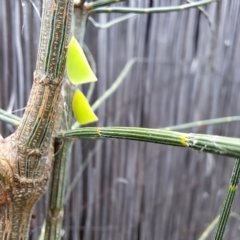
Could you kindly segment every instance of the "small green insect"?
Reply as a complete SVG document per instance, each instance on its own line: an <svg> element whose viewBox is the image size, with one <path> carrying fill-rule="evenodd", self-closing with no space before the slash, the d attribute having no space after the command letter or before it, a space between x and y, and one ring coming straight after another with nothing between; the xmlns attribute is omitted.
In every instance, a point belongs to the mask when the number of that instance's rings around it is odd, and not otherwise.
<svg viewBox="0 0 240 240"><path fill-rule="evenodd" d="M73 97L72 106L72 107L76 120L82 125L88 124L94 122L98 120L98 117L96 116L83 93L78 89L77 89Z"/></svg>
<svg viewBox="0 0 240 240"><path fill-rule="evenodd" d="M92 71L89 65L85 55L80 45L77 40L73 37L72 38L70 42L67 54L67 61L66 63L67 67L67 71L69 79L73 84L82 84L97 81L96 77Z"/></svg>
<svg viewBox="0 0 240 240"><path fill-rule="evenodd" d="M67 56L67 71L69 79L72 83L77 85L96 81L98 80L92 71L88 63L85 55L80 45L73 36L69 45ZM88 101L82 92L78 88L74 94L72 103L72 107L74 115L77 121L82 125L89 124L89 123L97 121L98 119L94 112L92 111L91 107L88 102Z"/></svg>

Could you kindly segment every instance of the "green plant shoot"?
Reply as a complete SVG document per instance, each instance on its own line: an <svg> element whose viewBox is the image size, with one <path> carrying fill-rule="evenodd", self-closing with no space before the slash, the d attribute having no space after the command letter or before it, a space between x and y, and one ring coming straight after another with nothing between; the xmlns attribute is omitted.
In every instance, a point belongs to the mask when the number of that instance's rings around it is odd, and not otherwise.
<svg viewBox="0 0 240 240"><path fill-rule="evenodd" d="M72 103L72 107L74 115L76 119L80 124L81 125L90 124L88 123L94 122L98 120L98 117L96 116L83 93L78 89L77 89L74 94Z"/></svg>
<svg viewBox="0 0 240 240"><path fill-rule="evenodd" d="M97 81L96 77L92 71L84 53L80 45L77 40L73 37L72 38L69 45L67 56L67 64L66 62L67 67L67 71L69 79L73 84L82 84Z"/></svg>

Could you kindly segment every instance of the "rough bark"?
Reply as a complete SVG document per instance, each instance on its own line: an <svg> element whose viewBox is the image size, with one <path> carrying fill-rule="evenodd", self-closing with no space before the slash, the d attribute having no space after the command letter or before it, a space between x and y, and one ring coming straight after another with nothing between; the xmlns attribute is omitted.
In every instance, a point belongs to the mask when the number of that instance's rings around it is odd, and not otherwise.
<svg viewBox="0 0 240 240"><path fill-rule="evenodd" d="M32 208L41 195L45 192L48 182L52 166L53 152L51 146L52 146L53 134L58 124L60 112L58 107L61 102L61 97L60 93L64 77L64 72L66 55L70 32L73 7L73 0L45 0L43 7L42 22L38 55L36 70L34 74L34 80L27 107L20 125L17 129L15 133L0 142L0 166L1 170L0 177L0 239L28 239L29 224Z"/></svg>

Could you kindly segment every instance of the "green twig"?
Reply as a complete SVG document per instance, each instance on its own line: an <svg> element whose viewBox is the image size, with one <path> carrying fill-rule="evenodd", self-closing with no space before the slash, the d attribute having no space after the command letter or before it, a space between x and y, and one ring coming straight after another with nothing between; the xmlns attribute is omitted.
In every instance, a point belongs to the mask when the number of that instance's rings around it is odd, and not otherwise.
<svg viewBox="0 0 240 240"><path fill-rule="evenodd" d="M110 13L114 12L123 13L136 13L141 14L158 13L162 13L176 11L180 11L192 8L194 8L208 4L217 1L215 0L201 0L203 1L192 2L188 4L185 4L177 6L162 7L144 8L140 8L120 7L102 7L93 9L89 12L100 13Z"/></svg>
<svg viewBox="0 0 240 240"><path fill-rule="evenodd" d="M84 42L83 45L83 49L89 63L94 74L96 75L97 73L97 69L95 60L90 50L86 44Z"/></svg>
<svg viewBox="0 0 240 240"><path fill-rule="evenodd" d="M40 21L41 21L41 16L39 11L36 5L33 1L34 0L29 0L33 7L36 12L37 15Z"/></svg>
<svg viewBox="0 0 240 240"><path fill-rule="evenodd" d="M219 240L223 239L224 232L226 227L227 223L231 210L232 206L236 193L238 184L239 184L240 172L240 159L236 159L229 185L228 191L226 195L225 200L223 204L220 216L215 234L214 238L215 240Z"/></svg>
<svg viewBox="0 0 240 240"><path fill-rule="evenodd" d="M2 109L0 109L0 121L5 122L12 125L16 127L20 124L21 118L20 118L17 116L13 114L11 114L7 112Z"/></svg>
<svg viewBox="0 0 240 240"><path fill-rule="evenodd" d="M135 62L136 63L138 61L142 61L136 58L133 58L127 62L124 68L118 77L108 90L104 92L104 94L97 100L95 102L92 106L93 111L95 111L101 104L102 103L117 89L124 79Z"/></svg>
<svg viewBox="0 0 240 240"><path fill-rule="evenodd" d="M95 154L99 149L95 146L94 149L93 149L89 152L87 157L85 161L84 161L76 174L73 179L70 185L68 186L67 191L65 195L64 204L68 201L69 198L71 193L76 185L78 183L79 179L88 165L90 161Z"/></svg>
<svg viewBox="0 0 240 240"><path fill-rule="evenodd" d="M204 15L207 20L211 29L212 26L212 23L207 12L201 7L197 7L198 10ZM189 3L193 3L193 1L189 0L184 0Z"/></svg>
<svg viewBox="0 0 240 240"><path fill-rule="evenodd" d="M198 239L199 240L206 240L209 235L213 230L217 224L220 216L219 214L210 224L204 231ZM235 218L239 221L240 221L240 215L235 212L231 211L230 216L230 217L234 217Z"/></svg>
<svg viewBox="0 0 240 240"><path fill-rule="evenodd" d="M99 1L91 2L90 1L89 6L94 9L95 8L104 6L120 2L120 1L124 1L122 0L97 0Z"/></svg>
<svg viewBox="0 0 240 240"><path fill-rule="evenodd" d="M198 239L199 240L205 240L209 235L215 227L216 226L220 216L218 215L210 224L204 231Z"/></svg>
<svg viewBox="0 0 240 240"><path fill-rule="evenodd" d="M90 64L91 68L95 75L97 75L97 70L96 63L93 56L91 52L87 46L87 45L83 43L83 49ZM89 88L87 94L87 98L89 102L90 102L95 86L95 82L91 82L93 83L90 83Z"/></svg>
<svg viewBox="0 0 240 240"><path fill-rule="evenodd" d="M15 127L17 127L20 123L20 122L6 116L2 115L0 115L0 121L10 124Z"/></svg>
<svg viewBox="0 0 240 240"><path fill-rule="evenodd" d="M230 116L232 117L228 117L218 118L212 119L199 121L187 123L186 124L182 124L174 126L172 126L164 128L164 129L168 130L172 130L172 131L185 129L194 127L198 127L202 126L218 124L228 122L240 121L240 116Z"/></svg>
<svg viewBox="0 0 240 240"><path fill-rule="evenodd" d="M63 217L64 209L63 211L63 206L66 181L66 175L67 169L66 165L71 151L72 142L71 140L62 142L62 139L56 139L54 148L55 150L55 155L52 172L52 176L51 181L49 187L49 207L48 205L47 215L45 219L46 224L44 232L45 235L44 239L47 240L61 240L61 233Z"/></svg>
<svg viewBox="0 0 240 240"><path fill-rule="evenodd" d="M102 29L105 29L110 27L116 24L126 20L133 17L134 16L136 16L136 14L129 13L131 14L127 14L120 17L112 20L106 23L102 24L101 24L97 22L91 17L88 18L88 20L92 23L94 27Z"/></svg>
<svg viewBox="0 0 240 240"><path fill-rule="evenodd" d="M89 103L91 100L91 98L93 94L95 87L95 82L91 82L89 86L88 93L87 91L87 96L86 96Z"/></svg>
<svg viewBox="0 0 240 240"><path fill-rule="evenodd" d="M67 163L69 159L73 143L73 139L55 139L54 144L54 164L52 172L52 177L49 189L50 194L49 199L48 215L46 221L45 240L53 240L61 239L61 235L62 221L63 220L65 187L66 183ZM67 130L69 125L71 127L72 119L72 108L71 110L72 97L76 87L68 81L65 81L63 88L64 92L64 102L67 107L66 112L63 112L62 116L61 129ZM81 45L83 45L87 15L82 9L75 9L74 14L74 27L73 31L75 36Z"/></svg>
<svg viewBox="0 0 240 240"><path fill-rule="evenodd" d="M240 222L240 215L235 212L231 211L230 216L235 218L236 219Z"/></svg>
<svg viewBox="0 0 240 240"><path fill-rule="evenodd" d="M102 139L106 138L115 139L124 139L141 141L176 146L183 147L187 147L196 150L206 152L213 153L236 158L236 157L240 156L240 139L236 138L224 137L212 135L196 134L191 134L178 132L161 129L136 128L128 127L103 127L99 128L91 127L84 128L80 128L59 133L57 137L72 138Z"/></svg>
<svg viewBox="0 0 240 240"><path fill-rule="evenodd" d="M9 118L14 119L17 121L20 121L21 119L21 118L13 114L9 113L6 111L2 109L0 109L0 115L3 115Z"/></svg>

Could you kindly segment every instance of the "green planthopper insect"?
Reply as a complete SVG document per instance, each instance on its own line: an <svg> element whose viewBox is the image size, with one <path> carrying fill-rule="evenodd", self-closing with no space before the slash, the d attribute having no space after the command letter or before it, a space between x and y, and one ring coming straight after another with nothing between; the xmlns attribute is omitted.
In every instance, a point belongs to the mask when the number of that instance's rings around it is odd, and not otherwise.
<svg viewBox="0 0 240 240"><path fill-rule="evenodd" d="M85 55L80 45L73 36L69 45L67 56L67 71L69 79L72 83L77 85L96 81L98 80L92 71L88 63ZM82 92L78 88L74 94L72 103L72 107L74 115L77 121L82 125L97 121L98 119L94 112L92 111L91 107L88 102L88 101Z"/></svg>

